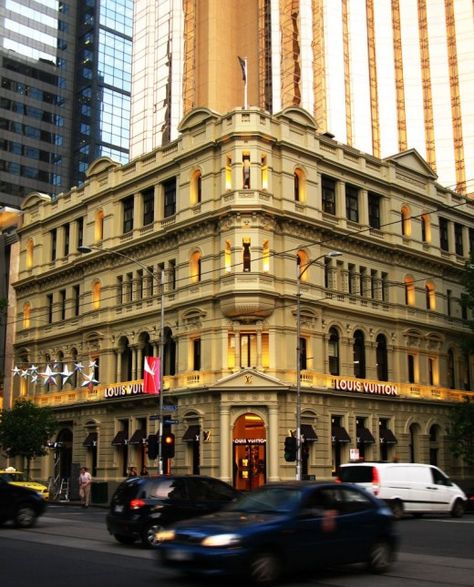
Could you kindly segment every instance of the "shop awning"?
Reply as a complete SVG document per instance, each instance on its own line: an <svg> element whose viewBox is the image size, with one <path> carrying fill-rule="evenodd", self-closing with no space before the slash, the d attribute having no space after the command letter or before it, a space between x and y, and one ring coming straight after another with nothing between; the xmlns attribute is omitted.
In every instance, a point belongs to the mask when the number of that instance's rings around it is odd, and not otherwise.
<svg viewBox="0 0 474 587"><path fill-rule="evenodd" d="M137 445L144 444L146 439L146 430L142 429L139 429L134 432L132 436L128 442L129 445Z"/></svg>
<svg viewBox="0 0 474 587"><path fill-rule="evenodd" d="M182 438L183 441L188 442L198 442L200 439L200 425L190 425L187 429L185 433Z"/></svg>
<svg viewBox="0 0 474 587"><path fill-rule="evenodd" d="M332 442L335 443L337 442L342 443L347 443L351 442L351 439L344 427L340 426L333 426L332 429Z"/></svg>
<svg viewBox="0 0 474 587"><path fill-rule="evenodd" d="M375 440L372 434L368 428L362 427L363 428L358 428L356 432L357 439L357 443L360 444L371 444L375 443Z"/></svg>
<svg viewBox="0 0 474 587"><path fill-rule="evenodd" d="M382 428L379 431L380 441L381 443L386 444L397 444L397 440L393 433L390 429Z"/></svg>
<svg viewBox="0 0 474 587"><path fill-rule="evenodd" d="M308 424L301 424L301 433L304 438L304 441L309 442L313 442L318 440L318 437L312 425Z"/></svg>
<svg viewBox="0 0 474 587"><path fill-rule="evenodd" d="M90 432L84 441L83 444L84 447L89 448L96 446L97 444L98 433L96 432Z"/></svg>
<svg viewBox="0 0 474 587"><path fill-rule="evenodd" d="M123 446L128 444L128 440L126 431L120 430L116 435L112 441L112 446Z"/></svg>

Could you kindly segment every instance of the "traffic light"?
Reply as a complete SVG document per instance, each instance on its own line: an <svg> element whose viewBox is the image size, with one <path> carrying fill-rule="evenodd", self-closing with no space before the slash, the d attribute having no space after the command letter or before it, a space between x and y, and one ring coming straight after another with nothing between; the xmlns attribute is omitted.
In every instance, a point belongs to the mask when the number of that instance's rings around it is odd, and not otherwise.
<svg viewBox="0 0 474 587"><path fill-rule="evenodd" d="M172 433L165 433L162 438L162 455L163 459L169 459L174 457L175 453L175 435Z"/></svg>
<svg viewBox="0 0 474 587"><path fill-rule="evenodd" d="M289 436L285 438L284 449L284 457L286 462L292 462L296 461L297 451L297 440L294 436Z"/></svg>
<svg viewBox="0 0 474 587"><path fill-rule="evenodd" d="M158 454L158 438L156 434L152 434L148 436L148 455L149 459L154 460L157 458Z"/></svg>

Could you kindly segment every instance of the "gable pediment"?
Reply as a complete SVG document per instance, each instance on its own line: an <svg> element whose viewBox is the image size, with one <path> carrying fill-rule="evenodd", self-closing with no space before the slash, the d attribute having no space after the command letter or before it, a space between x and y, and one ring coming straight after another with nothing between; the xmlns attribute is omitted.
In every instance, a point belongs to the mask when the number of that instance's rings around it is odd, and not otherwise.
<svg viewBox="0 0 474 587"><path fill-rule="evenodd" d="M421 156L416 149L410 149L405 151L385 159L385 160L394 162L398 165L408 169L426 177L436 180L437 179L437 175L425 160Z"/></svg>
<svg viewBox="0 0 474 587"><path fill-rule="evenodd" d="M287 388L289 386L277 379L254 369L249 368L247 369L243 369L219 380L212 387L212 389L244 389L276 387Z"/></svg>

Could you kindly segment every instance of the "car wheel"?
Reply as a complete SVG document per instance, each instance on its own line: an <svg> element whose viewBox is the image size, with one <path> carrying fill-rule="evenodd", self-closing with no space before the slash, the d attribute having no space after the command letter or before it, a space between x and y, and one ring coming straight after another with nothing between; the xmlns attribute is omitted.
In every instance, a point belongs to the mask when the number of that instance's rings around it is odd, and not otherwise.
<svg viewBox="0 0 474 587"><path fill-rule="evenodd" d="M451 511L451 516L455 518L459 518L463 516L465 509L464 503L459 499L457 499L454 503L452 508Z"/></svg>
<svg viewBox="0 0 474 587"><path fill-rule="evenodd" d="M162 525L155 521L156 522L149 523L145 528L142 533L142 537L141 537L143 545L149 548L155 547L157 545L156 538L156 533L164 528Z"/></svg>
<svg viewBox="0 0 474 587"><path fill-rule="evenodd" d="M380 540L373 545L369 554L368 567L371 572L379 574L388 571L393 561L394 556L393 549L389 543L384 540Z"/></svg>
<svg viewBox="0 0 474 587"><path fill-rule="evenodd" d="M129 545L135 542L135 540L133 537L129 536L122 535L118 534L114 534L114 538L120 543L122 544Z"/></svg>
<svg viewBox="0 0 474 587"><path fill-rule="evenodd" d="M16 526L19 528L28 528L34 525L36 518L36 513L33 507L29 505L20 505L15 515L14 521Z"/></svg>
<svg viewBox="0 0 474 587"><path fill-rule="evenodd" d="M390 505L391 510L393 515L396 520L400 520L403 517L404 513L404 509L403 502L400 500L394 500Z"/></svg>
<svg viewBox="0 0 474 587"><path fill-rule="evenodd" d="M253 584L260 585L270 585L276 582L281 573L281 565L279 560L275 554L269 551L263 551L254 555L250 563L249 570L250 578Z"/></svg>

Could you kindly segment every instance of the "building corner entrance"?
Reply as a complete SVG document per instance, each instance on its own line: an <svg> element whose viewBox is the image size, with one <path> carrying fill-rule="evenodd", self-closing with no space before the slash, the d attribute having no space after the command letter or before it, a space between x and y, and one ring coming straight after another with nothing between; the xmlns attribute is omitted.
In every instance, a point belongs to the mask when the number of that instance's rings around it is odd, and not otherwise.
<svg viewBox="0 0 474 587"><path fill-rule="evenodd" d="M239 417L234 424L233 433L233 484L236 489L246 491L254 489L263 485L266 481L266 432L264 422L260 416L252 413L248 413Z"/></svg>

